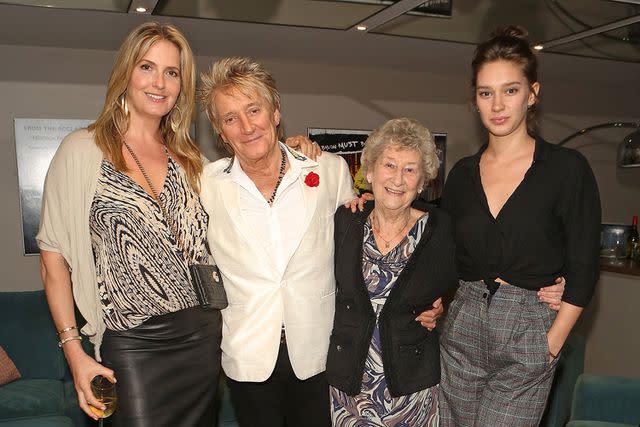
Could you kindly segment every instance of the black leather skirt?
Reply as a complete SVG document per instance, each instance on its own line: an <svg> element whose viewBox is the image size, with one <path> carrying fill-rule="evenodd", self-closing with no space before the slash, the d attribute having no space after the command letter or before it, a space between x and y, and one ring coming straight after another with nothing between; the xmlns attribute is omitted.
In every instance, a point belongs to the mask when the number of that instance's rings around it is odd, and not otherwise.
<svg viewBox="0 0 640 427"><path fill-rule="evenodd" d="M118 398L116 411L108 420L113 427L184 426L214 426L214 402L220 368L221 315L219 310L207 310L200 307L199 306L151 318L139 326L126 331L106 331L101 348L102 364L114 370L117 381L116 388Z"/></svg>

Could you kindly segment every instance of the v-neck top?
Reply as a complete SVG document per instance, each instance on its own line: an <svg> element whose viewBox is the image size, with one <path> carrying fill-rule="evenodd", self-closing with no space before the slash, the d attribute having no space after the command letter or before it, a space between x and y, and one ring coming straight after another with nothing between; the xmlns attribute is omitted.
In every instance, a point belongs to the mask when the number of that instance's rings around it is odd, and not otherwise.
<svg viewBox="0 0 640 427"><path fill-rule="evenodd" d="M574 305L585 307L590 300L599 275L599 257L601 210L597 183L587 160L577 151L551 144L536 136L533 161L522 181L511 195L495 218L491 214L480 177L480 157L486 148L486 144L474 155L460 160L449 173L442 196L442 206L453 219L456 244L456 262L459 276L463 280L470 281L500 278L513 285L532 290L552 284L557 277L565 276L566 284L563 300Z"/></svg>
<svg viewBox="0 0 640 427"><path fill-rule="evenodd" d="M175 225L183 246L179 245L171 231L157 201L130 177L119 171L107 160L102 160L100 177L91 207L89 223L98 287L105 324L110 330L126 330L136 327L152 316L166 314L197 305L195 293L190 283L188 263L199 264L207 263L209 259L206 237L208 217L201 204L198 195L189 185L184 170L169 156L166 178L158 196ZM187 252L186 257L182 252L184 248Z"/></svg>

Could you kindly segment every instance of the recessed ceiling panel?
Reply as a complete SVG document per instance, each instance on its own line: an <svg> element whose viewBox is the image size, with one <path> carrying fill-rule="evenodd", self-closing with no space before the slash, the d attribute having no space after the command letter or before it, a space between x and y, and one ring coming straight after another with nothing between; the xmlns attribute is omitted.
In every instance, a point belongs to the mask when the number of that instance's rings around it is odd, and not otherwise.
<svg viewBox="0 0 640 427"><path fill-rule="evenodd" d="M452 13L452 0L426 0L425 2L405 13L412 15L429 16L435 17L450 18ZM323 1L341 3L355 3L376 5L389 6L399 2L401 0L315 0L318 1Z"/></svg>
<svg viewBox="0 0 640 427"><path fill-rule="evenodd" d="M0 3L33 6L37 6L68 9L74 9L97 10L119 12L127 12L130 1L128 0L16 0L12 1L0 1Z"/></svg>
<svg viewBox="0 0 640 427"><path fill-rule="evenodd" d="M444 18L410 13L401 15L369 31L387 35L475 44L487 38L492 29L499 25L516 24L525 27L529 32L531 43L537 43L556 39L640 14L640 0L429 0L424 5L448 5L452 17ZM346 30L384 9L386 2L400 3L400 0L159 0L152 15L234 21L289 26ZM640 25L638 23L606 33L589 37L581 41L558 45L545 51L635 62L640 62ZM25 0L1 1L1 3L62 8L127 12L130 2L126 0Z"/></svg>
<svg viewBox="0 0 640 427"><path fill-rule="evenodd" d="M160 15L190 17L272 24L335 29L347 29L357 22L386 7L367 4L340 3L310 0L231 0L221 1L199 0L165 0L159 2L155 9L154 14Z"/></svg>
<svg viewBox="0 0 640 427"><path fill-rule="evenodd" d="M554 47L547 50L548 52L563 53L572 55L589 56L624 61L640 62L640 41L639 37L640 24L635 24L630 26L586 38Z"/></svg>
<svg viewBox="0 0 640 427"><path fill-rule="evenodd" d="M640 5L603 0L496 0L488 1L466 0L455 0L453 4L452 19L446 20L423 16L403 15L375 29L375 33L469 43L478 43L486 39L494 28L501 25L517 24L527 29L531 43L547 41L640 14ZM635 24L605 34L591 37L583 42L576 42L558 46L547 51L587 56L632 61L640 61L640 24Z"/></svg>

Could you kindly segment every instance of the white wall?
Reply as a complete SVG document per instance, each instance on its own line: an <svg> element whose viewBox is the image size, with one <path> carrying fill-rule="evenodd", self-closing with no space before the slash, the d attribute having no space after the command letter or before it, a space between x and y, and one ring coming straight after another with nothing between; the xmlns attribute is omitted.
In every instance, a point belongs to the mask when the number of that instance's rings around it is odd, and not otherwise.
<svg viewBox="0 0 640 427"><path fill-rule="evenodd" d="M257 27L249 25L177 19L198 52L220 54L248 54L261 59L276 77L283 100L284 125L288 134L306 133L306 127L372 129L391 117L406 116L418 118L433 130L447 133L447 172L460 157L474 153L484 138L480 127L468 104L469 63L474 46L412 39L383 38L372 35L362 39L346 34L313 30ZM114 47L129 29L143 18L128 15L87 13L75 11L44 11L40 8L28 9L0 6L0 41L0 149L0 197L4 205L0 212L0 291L42 289L37 256L23 257L13 118L95 118L101 109L107 80L115 54ZM543 110L541 132L549 141L557 141L578 129L607 121L639 120L640 64L634 64L548 54L540 55ZM629 341L628 328L638 323L631 304L640 290L640 279L604 273L593 301L579 327L587 336L586 371L594 373L639 376L636 366L640 350L638 339ZM616 143L627 131L606 130L577 139L567 145L579 149L589 160L599 183L604 221L628 223L633 213L640 213L640 168L623 170L615 168ZM198 143L209 158L217 158L212 131L201 113L196 119ZM204 69L214 58L202 55L198 57L199 68ZM86 32L83 26L111 29L106 33ZM10 36L15 39L14 44L2 44ZM84 40L77 34L86 34L94 39Z"/></svg>
<svg viewBox="0 0 640 427"><path fill-rule="evenodd" d="M597 375L627 376L640 378L640 338L637 332L638 318L637 303L640 299L640 278L611 272L602 272L601 277L590 305L586 308L576 327L577 331L586 337L585 372Z"/></svg>
<svg viewBox="0 0 640 427"><path fill-rule="evenodd" d="M42 288L39 276L38 258L34 256L23 257L23 249L15 145L13 133L13 118L93 118L100 109L100 98L104 97L104 86L0 81L0 91L3 101L0 105L0 144L3 154L0 158L0 194L4 208L0 210L0 234L4 242L0 247L0 290L29 290Z"/></svg>
<svg viewBox="0 0 640 427"><path fill-rule="evenodd" d="M377 68L372 65L359 67L272 61L266 60L265 64L275 74L282 96L285 128L288 134L305 133L307 127L326 127L372 129L391 117L402 116L416 117L434 130L447 133L447 171L460 156L472 154L480 145L482 134L467 101L468 89L467 69L449 68L444 63L435 71L420 72ZM112 51L0 45L0 57L4 58L0 72L0 146L5 154L0 157L0 193L5 207L0 212L0 230L4 243L0 247L0 291L41 289L37 257L23 257L22 249L21 225L13 127L13 118L94 118L101 109L107 79L114 56ZM564 68L560 73L549 72L543 87L552 87L555 95L543 97L546 114L543 118L542 134L550 140L557 140L576 129L605 121L637 118L637 102L616 102L613 95L618 90L630 90L627 82L611 79L594 89L584 83L584 77L576 84L566 77L571 73ZM614 167L616 145L605 140L608 132L601 132L594 138L577 141L571 146L578 147L589 159L598 179L603 204L604 220L612 222L629 222L632 214L640 212L640 169L621 170ZM215 156L213 137L204 116L197 118L197 134L201 147L209 157ZM593 60L576 59L576 71ZM211 57L198 57L201 69L211 61ZM576 99L575 108L580 114L569 114L572 108L572 99ZM616 113L604 114L609 104ZM637 67L620 63L620 67ZM442 43L442 49L447 49L447 43Z"/></svg>

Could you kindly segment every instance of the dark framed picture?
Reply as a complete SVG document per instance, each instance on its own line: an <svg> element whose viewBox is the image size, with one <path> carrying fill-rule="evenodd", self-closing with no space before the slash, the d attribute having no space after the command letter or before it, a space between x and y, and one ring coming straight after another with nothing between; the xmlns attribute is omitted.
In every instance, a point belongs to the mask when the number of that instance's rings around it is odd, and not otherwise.
<svg viewBox="0 0 640 427"><path fill-rule="evenodd" d="M315 128L307 128L308 138L315 142L325 151L337 154L345 158L354 181L354 188L357 194L360 195L367 190L367 185L360 172L361 161L360 160L364 145L371 131L367 130L343 129ZM427 200L433 200L438 199L441 195L443 188L445 176L446 150L446 134L438 132L433 134L435 144L438 157L441 163L439 168L438 175L427 187L425 196Z"/></svg>
<svg viewBox="0 0 640 427"><path fill-rule="evenodd" d="M425 200L432 201L439 199L441 197L445 180L446 158L446 133L434 132L433 135L437 155L440 161L440 164L437 177L429 183L425 190Z"/></svg>
<svg viewBox="0 0 640 427"><path fill-rule="evenodd" d="M75 130L88 126L94 120L49 119L14 118L14 125L21 213L24 250L24 255L36 255L40 252L35 239L39 227L44 181L50 163L60 143L65 136Z"/></svg>
<svg viewBox="0 0 640 427"><path fill-rule="evenodd" d="M347 161L352 177L355 177L361 165L360 159L364 144L372 130L333 129L317 128L307 128L308 138L315 142L325 151L341 155Z"/></svg>

